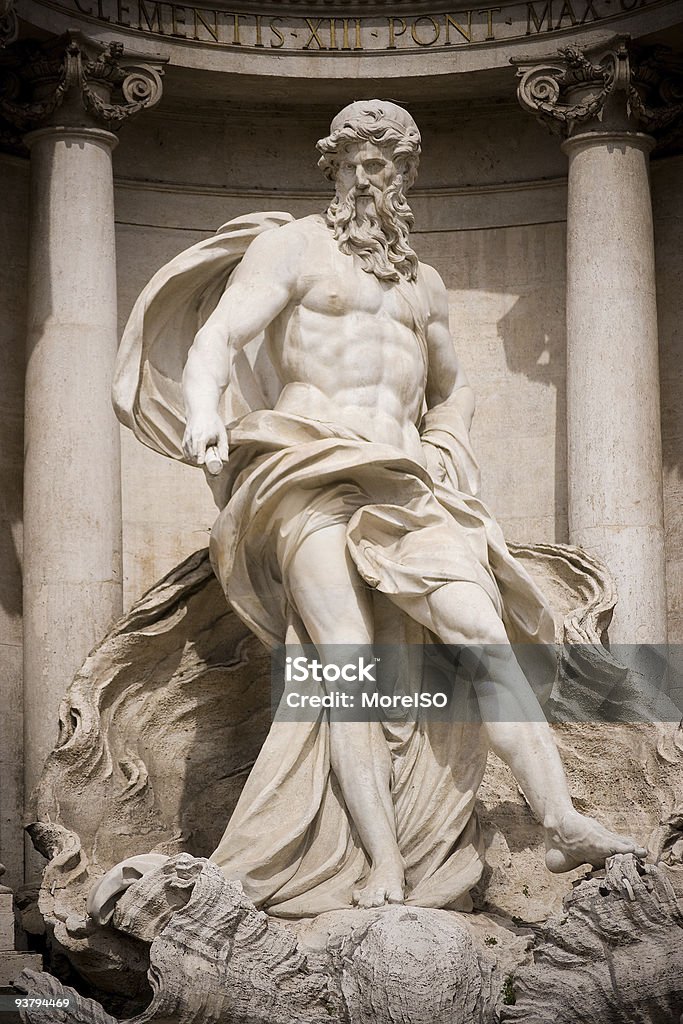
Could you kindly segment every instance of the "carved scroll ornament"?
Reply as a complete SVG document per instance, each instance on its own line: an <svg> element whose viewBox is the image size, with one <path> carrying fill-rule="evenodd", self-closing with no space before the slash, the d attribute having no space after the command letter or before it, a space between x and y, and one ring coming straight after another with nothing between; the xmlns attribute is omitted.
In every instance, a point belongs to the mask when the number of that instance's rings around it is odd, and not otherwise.
<svg viewBox="0 0 683 1024"><path fill-rule="evenodd" d="M18 21L13 0L0 0L0 50L14 42L18 34Z"/></svg>

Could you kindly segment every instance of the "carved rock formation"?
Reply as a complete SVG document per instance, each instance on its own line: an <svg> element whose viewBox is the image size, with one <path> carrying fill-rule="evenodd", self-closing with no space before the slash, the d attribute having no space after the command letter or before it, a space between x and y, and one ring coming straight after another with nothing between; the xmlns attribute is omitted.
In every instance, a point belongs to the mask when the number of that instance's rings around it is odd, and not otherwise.
<svg viewBox="0 0 683 1024"><path fill-rule="evenodd" d="M115 927L139 941L151 941L149 977L153 992L151 1003L135 1020L137 1024L178 1019L187 1024L329 1024L331 1019L356 1024L452 1024L476 1024L482 979L474 942L456 914L404 907L353 913L354 926L322 951L304 945L294 930L257 911L245 897L239 883L228 881L212 863L181 854L131 885L118 904L114 917ZM61 1019L66 1022L94 1021L111 1024L118 1021L45 974L24 973L19 983L34 995L49 998L68 997L71 1005ZM46 1021L41 1010L27 1013L29 1021Z"/></svg>
<svg viewBox="0 0 683 1024"><path fill-rule="evenodd" d="M556 1024L623 1024L677 1024L683 1017L683 910L666 870L637 862L634 857L617 855L609 860L604 877L592 877L582 883L565 899L563 911L540 929L533 953L533 965L520 968L511 985L515 1005L503 1008L501 1023L531 1024L548 1020Z"/></svg>
<svg viewBox="0 0 683 1024"><path fill-rule="evenodd" d="M208 861L180 854L131 885L118 904L114 917L117 929L138 941L148 943L152 1000L140 1014L124 1022L48 974L24 971L17 984L35 998L69 1000L68 1009L29 1008L23 1018L35 1024L162 1024L176 1020L188 1024L363 1024L550 1024L630 1024L664 1024L676 1021L683 1010L683 915L665 868L640 864L632 855L612 857L605 871L581 881L565 900L563 913L538 930L532 964L517 968L502 984L493 984L493 958L475 942L464 914L404 907L334 912L301 929L282 924L259 911L245 898L240 884L229 881Z"/></svg>
<svg viewBox="0 0 683 1024"><path fill-rule="evenodd" d="M523 928L559 910L569 882L545 871L540 833L506 767L492 757L479 798L488 839L487 870L474 898L479 913L467 916L412 908L338 911L309 922L281 925L251 907L237 887L203 859L216 845L270 725L270 666L268 656L227 606L204 552L197 552L148 592L89 656L62 704L60 737L35 796L35 822L28 828L35 845L48 859L38 902L55 963L67 961L81 990L99 998L116 1016L86 1005L74 991L67 1021L149 1021L355 1021L490 1021L529 957L530 930ZM578 807L644 841L671 866L681 861L683 737L673 710L653 722L655 695L600 644L615 602L610 583L600 565L572 547L541 545L512 548L546 591L557 611L558 632L567 642L550 708ZM94 882L119 861L152 851L172 857L171 866L132 884L118 904L110 927L97 927L86 915L86 897ZM62 991L50 975L27 975L22 982L34 995ZM643 913L662 916L652 935L672 929L670 905L659 902ZM201 979L214 1004L204 992L193 1002L193 982ZM421 993L418 1008L407 989ZM600 722L607 705L613 722ZM642 888L642 901L659 891ZM60 1020L33 1014L29 1020Z"/></svg>

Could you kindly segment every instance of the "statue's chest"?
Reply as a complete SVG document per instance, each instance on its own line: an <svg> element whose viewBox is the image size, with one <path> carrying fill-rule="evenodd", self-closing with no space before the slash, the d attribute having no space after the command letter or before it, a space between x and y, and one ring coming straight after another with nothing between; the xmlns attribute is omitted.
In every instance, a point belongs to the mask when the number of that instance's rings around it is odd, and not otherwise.
<svg viewBox="0 0 683 1024"><path fill-rule="evenodd" d="M416 325L423 326L426 319L426 313L417 287L407 282L384 282L359 268L351 260L334 262L310 277L304 303L307 308L318 313L334 317L341 317L359 315L393 321L414 329Z"/></svg>

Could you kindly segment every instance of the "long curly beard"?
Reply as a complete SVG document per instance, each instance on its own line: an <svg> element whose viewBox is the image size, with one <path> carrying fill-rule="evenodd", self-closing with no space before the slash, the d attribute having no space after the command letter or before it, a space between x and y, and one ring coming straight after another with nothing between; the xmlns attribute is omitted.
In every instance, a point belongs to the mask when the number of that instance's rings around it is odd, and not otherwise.
<svg viewBox="0 0 683 1024"><path fill-rule="evenodd" d="M408 280L416 280L419 260L409 244L409 231L414 222L412 212L402 192L400 179L390 185L385 191L373 188L360 194L354 186L343 199L335 198L326 211L326 222L333 232L341 253L358 256L364 271L375 275L379 280L398 281L401 275ZM375 203L366 205L364 212L359 216L357 206L359 196L369 195Z"/></svg>

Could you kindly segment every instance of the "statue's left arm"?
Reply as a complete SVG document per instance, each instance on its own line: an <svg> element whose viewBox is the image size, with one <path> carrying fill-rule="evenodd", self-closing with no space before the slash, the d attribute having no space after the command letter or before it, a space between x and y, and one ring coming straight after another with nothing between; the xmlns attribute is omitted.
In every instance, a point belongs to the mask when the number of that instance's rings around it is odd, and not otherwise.
<svg viewBox="0 0 683 1024"><path fill-rule="evenodd" d="M434 481L452 490L464 491L473 495L478 493L480 480L478 466L468 437L475 407L475 397L464 370L457 356L449 327L447 291L438 273L430 267L421 266L422 279L429 305L429 314L426 332L428 367L426 394L427 411L423 419L421 428L422 442L428 469Z"/></svg>
<svg viewBox="0 0 683 1024"><path fill-rule="evenodd" d="M447 291L439 275L433 268L423 265L421 269L428 294L430 312L427 326L428 372L426 391L426 402L429 410L444 405L456 407L469 431L475 408L475 397L464 370L456 354L449 326L448 303Z"/></svg>

